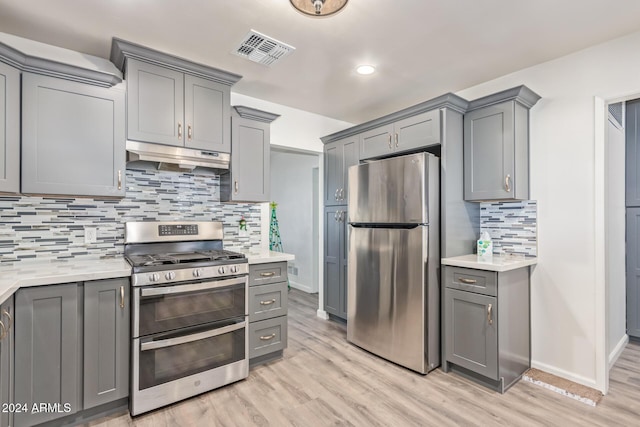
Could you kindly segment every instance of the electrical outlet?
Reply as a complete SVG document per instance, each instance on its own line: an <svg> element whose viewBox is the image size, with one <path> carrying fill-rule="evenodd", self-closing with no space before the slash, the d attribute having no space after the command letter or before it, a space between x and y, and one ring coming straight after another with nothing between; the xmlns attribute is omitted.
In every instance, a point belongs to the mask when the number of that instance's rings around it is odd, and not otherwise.
<svg viewBox="0 0 640 427"><path fill-rule="evenodd" d="M84 236L85 244L96 243L97 241L97 229L94 227L85 227L84 230Z"/></svg>

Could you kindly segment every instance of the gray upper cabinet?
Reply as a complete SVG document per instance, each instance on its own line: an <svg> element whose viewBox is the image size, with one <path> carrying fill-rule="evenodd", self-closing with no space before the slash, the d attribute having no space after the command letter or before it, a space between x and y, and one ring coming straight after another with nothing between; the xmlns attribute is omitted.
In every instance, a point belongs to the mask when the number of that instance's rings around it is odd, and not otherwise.
<svg viewBox="0 0 640 427"><path fill-rule="evenodd" d="M127 63L126 79L127 83L127 138L135 141L153 142L170 145L183 146L184 104L184 74L170 69L131 59Z"/></svg>
<svg viewBox="0 0 640 427"><path fill-rule="evenodd" d="M80 408L79 389L80 362L79 339L79 327L80 310L78 294L80 287L76 284L66 284L20 289L15 295L15 401L27 405L30 409L34 403L60 404L61 412L18 412L14 414L15 427L34 425L77 412ZM64 412L65 405L69 405L68 412Z"/></svg>
<svg viewBox="0 0 640 427"><path fill-rule="evenodd" d="M124 93L121 87L106 88L23 72L22 80L22 193L125 197L124 177L125 173L125 134Z"/></svg>
<svg viewBox="0 0 640 427"><path fill-rule="evenodd" d="M13 403L13 398L14 344L13 322L14 316L13 301L13 297L9 297L0 307L0 403ZM4 408L0 408L0 427L7 427L12 425L12 420L13 414Z"/></svg>
<svg viewBox="0 0 640 427"><path fill-rule="evenodd" d="M360 159L367 159L392 155L440 144L441 140L440 123L440 111L437 109L399 120L390 124L373 129L362 133L360 144Z"/></svg>
<svg viewBox="0 0 640 427"><path fill-rule="evenodd" d="M346 205L348 202L348 168L359 163L359 138L357 135L352 137L336 141L326 144L324 148L325 164L325 171L324 202L325 206L340 205Z"/></svg>
<svg viewBox="0 0 640 427"><path fill-rule="evenodd" d="M236 111L232 118L232 135L231 166L230 173L221 175L221 202L264 202L269 201L270 195L270 122L280 116L247 107L234 107Z"/></svg>
<svg viewBox="0 0 640 427"><path fill-rule="evenodd" d="M119 39L113 38L111 60L119 69L124 70L127 82L127 137L131 140L184 147L193 149L229 153L231 149L230 98L230 88L241 76L197 63Z"/></svg>
<svg viewBox="0 0 640 427"><path fill-rule="evenodd" d="M17 69L0 62L0 193L19 193L20 187L20 73Z"/></svg>
<svg viewBox="0 0 640 427"><path fill-rule="evenodd" d="M473 101L469 105L469 110L464 117L464 196L467 201L515 200L527 200L529 196L529 110L540 97L525 86L521 86Z"/></svg>
<svg viewBox="0 0 640 427"><path fill-rule="evenodd" d="M84 329L83 410L129 396L129 392L130 300L129 278L121 278L86 282L84 286Z"/></svg>
<svg viewBox="0 0 640 427"><path fill-rule="evenodd" d="M625 156L626 160L626 207L640 207L640 175L639 171L640 167L640 99L626 102L626 119L625 130L626 152Z"/></svg>

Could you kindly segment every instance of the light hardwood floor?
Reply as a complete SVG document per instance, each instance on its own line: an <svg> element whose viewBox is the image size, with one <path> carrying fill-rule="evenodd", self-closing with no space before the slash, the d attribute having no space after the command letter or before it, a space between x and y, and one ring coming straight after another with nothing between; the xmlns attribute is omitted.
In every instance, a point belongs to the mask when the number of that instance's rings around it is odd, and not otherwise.
<svg viewBox="0 0 640 427"><path fill-rule="evenodd" d="M116 427L133 425L154 427L171 426L431 426L625 426L640 425L640 344L631 342L611 372L610 391L596 408L591 407L524 381L519 382L503 395L488 390L454 374L446 374L438 369L424 376L391 364L346 342L346 326L316 318L317 297L291 289L289 307L289 344L283 359L258 367L251 371L248 379L132 419L129 415L114 416L89 425Z"/></svg>

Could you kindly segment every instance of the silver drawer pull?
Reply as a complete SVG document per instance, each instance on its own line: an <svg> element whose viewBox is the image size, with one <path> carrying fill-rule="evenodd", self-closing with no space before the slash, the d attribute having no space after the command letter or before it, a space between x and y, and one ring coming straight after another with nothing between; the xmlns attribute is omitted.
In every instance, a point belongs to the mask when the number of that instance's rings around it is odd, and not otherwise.
<svg viewBox="0 0 640 427"><path fill-rule="evenodd" d="M474 279L458 278L459 282L467 284L474 284L478 282Z"/></svg>
<svg viewBox="0 0 640 427"><path fill-rule="evenodd" d="M269 340L273 339L276 335L277 334L273 333L270 335L264 336L260 336L260 340L266 341Z"/></svg>
<svg viewBox="0 0 640 427"><path fill-rule="evenodd" d="M492 325L493 323L492 308L492 304L489 304L487 308L487 318L489 325Z"/></svg>
<svg viewBox="0 0 640 427"><path fill-rule="evenodd" d="M260 301L260 305L270 305L275 303L276 301L276 299L270 299L272 300L264 301Z"/></svg>
<svg viewBox="0 0 640 427"><path fill-rule="evenodd" d="M8 318L9 322L7 328L7 329L11 329L13 322L11 314L5 309L4 309L2 313L2 315L6 316Z"/></svg>
<svg viewBox="0 0 640 427"><path fill-rule="evenodd" d="M6 337L7 333L7 329L2 321L0 319L0 331L1 329L0 336L0 341L4 339Z"/></svg>
<svg viewBox="0 0 640 427"><path fill-rule="evenodd" d="M259 276L264 277L270 277L275 276L275 272L264 272L259 274L261 275Z"/></svg>

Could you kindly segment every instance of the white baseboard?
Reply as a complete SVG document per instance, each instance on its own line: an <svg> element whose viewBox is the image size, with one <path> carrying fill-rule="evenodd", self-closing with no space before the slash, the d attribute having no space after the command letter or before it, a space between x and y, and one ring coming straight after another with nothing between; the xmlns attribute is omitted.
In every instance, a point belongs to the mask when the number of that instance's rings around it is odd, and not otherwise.
<svg viewBox="0 0 640 427"><path fill-rule="evenodd" d="M612 351L609 356L608 363L609 371L612 368L624 350L629 341L629 337L626 333L618 343Z"/></svg>
<svg viewBox="0 0 640 427"><path fill-rule="evenodd" d="M328 320L329 318L329 316L327 312L323 310L318 309L317 312L317 317L321 318L325 320Z"/></svg>
<svg viewBox="0 0 640 427"><path fill-rule="evenodd" d="M289 285L293 288L300 290L307 293L317 293L317 291L314 291L312 287L307 285L300 284L300 283L289 280Z"/></svg>
<svg viewBox="0 0 640 427"><path fill-rule="evenodd" d="M596 383L595 379L591 379L557 368L553 366L538 362L532 360L531 365L532 368L535 368L543 371L586 386L600 391L604 393L604 390L600 390Z"/></svg>

